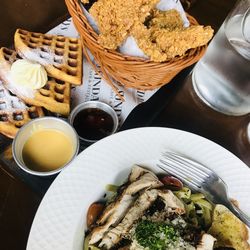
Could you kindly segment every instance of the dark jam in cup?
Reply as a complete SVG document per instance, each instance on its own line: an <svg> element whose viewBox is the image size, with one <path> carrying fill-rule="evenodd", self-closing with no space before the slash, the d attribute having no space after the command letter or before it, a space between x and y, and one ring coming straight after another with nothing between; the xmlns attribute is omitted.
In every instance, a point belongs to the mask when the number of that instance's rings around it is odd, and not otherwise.
<svg viewBox="0 0 250 250"><path fill-rule="evenodd" d="M76 115L73 122L73 125L77 132L80 137L84 139L91 140L98 140L103 138L109 135L113 132L114 126L114 122L112 116L104 111L97 108L88 108L80 111Z"/></svg>

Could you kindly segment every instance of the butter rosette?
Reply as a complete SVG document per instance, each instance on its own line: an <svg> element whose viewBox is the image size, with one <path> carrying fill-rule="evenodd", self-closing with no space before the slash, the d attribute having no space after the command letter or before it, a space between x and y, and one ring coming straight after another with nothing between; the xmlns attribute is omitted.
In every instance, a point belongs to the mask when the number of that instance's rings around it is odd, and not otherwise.
<svg viewBox="0 0 250 250"><path fill-rule="evenodd" d="M37 63L24 59L18 59L12 64L11 69L11 78L13 83L18 87L23 87L28 88L34 90L39 89L46 85L48 78L47 73L44 67L41 65Z"/></svg>

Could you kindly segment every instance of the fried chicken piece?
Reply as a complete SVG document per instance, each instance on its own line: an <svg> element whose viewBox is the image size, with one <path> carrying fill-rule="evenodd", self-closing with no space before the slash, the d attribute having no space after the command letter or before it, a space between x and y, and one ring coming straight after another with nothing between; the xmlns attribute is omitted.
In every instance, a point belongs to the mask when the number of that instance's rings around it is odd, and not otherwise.
<svg viewBox="0 0 250 250"><path fill-rule="evenodd" d="M177 56L183 56L187 50L201 46L205 45L213 36L213 30L210 26L204 27L199 25L191 26L187 28L163 29L153 26L149 29L144 25L138 22L133 28L131 32L132 36L135 38L137 43L139 47L145 54L149 56L152 61L158 62L162 62L173 58Z"/></svg>
<svg viewBox="0 0 250 250"><path fill-rule="evenodd" d="M151 40L155 41L161 51L163 51L167 59L172 58L176 56L183 56L187 50L201 46L206 45L213 35L213 29L209 26L205 27L198 25L194 25L196 26L191 26L187 28L179 29L175 29L170 31L166 29L156 29L152 30L151 36ZM150 58L153 60L157 60L157 58Z"/></svg>
<svg viewBox="0 0 250 250"><path fill-rule="evenodd" d="M161 62L171 59L177 56L182 56L190 49L205 45L213 36L213 29L209 26L205 27L197 25L186 28L183 27L183 21L179 12L176 10L161 11L156 9L156 5L160 0L99 0L93 4L89 11L98 24L100 33L98 39L99 44L108 49L115 49L123 43L129 35L134 37L139 47L152 61Z"/></svg>
<svg viewBox="0 0 250 250"><path fill-rule="evenodd" d="M150 15L150 11L155 7L159 0L103 0L99 0L94 3L90 9L90 13L94 18L98 24L99 29L100 33L98 40L99 44L109 49L116 49L128 36L132 26L137 22L144 23L146 17Z"/></svg>
<svg viewBox="0 0 250 250"><path fill-rule="evenodd" d="M155 42L156 41L152 41L151 37L151 33L150 29L147 29L147 27L141 23L137 22L133 27L132 31L131 29L131 34L135 39L139 48L147 55L153 60L152 58L156 58L162 61L166 58L165 57L164 55Z"/></svg>
<svg viewBox="0 0 250 250"><path fill-rule="evenodd" d="M149 28L151 27L164 29L168 29L172 30L178 28L182 28L183 26L183 21L180 14L177 10L173 9L166 11L156 10L156 9L152 11L152 16L148 26Z"/></svg>

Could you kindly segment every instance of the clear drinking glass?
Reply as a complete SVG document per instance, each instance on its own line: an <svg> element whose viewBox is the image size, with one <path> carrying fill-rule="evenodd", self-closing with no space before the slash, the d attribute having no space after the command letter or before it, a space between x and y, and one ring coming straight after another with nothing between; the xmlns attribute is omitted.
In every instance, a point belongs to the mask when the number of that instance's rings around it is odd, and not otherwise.
<svg viewBox="0 0 250 250"><path fill-rule="evenodd" d="M250 143L250 121L247 126L246 133L247 138L249 145Z"/></svg>
<svg viewBox="0 0 250 250"><path fill-rule="evenodd" d="M243 160L244 162L250 166L250 153L249 155L250 149L250 116L245 116L245 119L243 119L238 130L236 130L236 134L234 143L236 147L235 150L239 153L237 153L239 158Z"/></svg>
<svg viewBox="0 0 250 250"><path fill-rule="evenodd" d="M250 0L239 0L229 14L209 45L205 55L195 66L192 75L193 86L196 93L207 105L220 112L230 115L242 115L250 113Z"/></svg>

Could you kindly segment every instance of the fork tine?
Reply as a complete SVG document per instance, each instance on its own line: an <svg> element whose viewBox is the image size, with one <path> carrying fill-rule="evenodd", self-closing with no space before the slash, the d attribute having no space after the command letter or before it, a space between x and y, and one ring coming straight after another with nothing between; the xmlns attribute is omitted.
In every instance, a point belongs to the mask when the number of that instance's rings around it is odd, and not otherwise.
<svg viewBox="0 0 250 250"><path fill-rule="evenodd" d="M184 184L188 185L188 187L195 191L199 191L197 192L201 191L201 187L199 186L197 186L191 182L189 182L185 179L181 177L178 175L178 178L177 175L178 174L175 174L166 170L165 168L160 165L158 165L159 168L168 173L176 177L184 183Z"/></svg>
<svg viewBox="0 0 250 250"><path fill-rule="evenodd" d="M179 166L172 162L168 162L161 160L159 161L164 165L162 166L167 168L169 173L173 173L177 176L181 176L188 182L192 181L196 186L200 186L204 181L203 179L200 179L195 176L196 175L191 174L185 170L184 170Z"/></svg>
<svg viewBox="0 0 250 250"><path fill-rule="evenodd" d="M228 197L227 190L227 186L225 182L214 172L210 169L203 165L183 155L176 153L170 151L163 154L163 159L159 160L160 164L156 164L159 168L175 176L185 183L189 187L194 190L203 192L206 196L206 198L214 203L218 203L222 204L226 206L240 219L250 227L250 218L243 212L238 208L232 205L232 204Z"/></svg>
<svg viewBox="0 0 250 250"><path fill-rule="evenodd" d="M172 164L174 161L174 163L179 166L176 167L179 167L188 174L191 172L194 175L198 178L200 179L200 181L204 180L204 179L209 177L209 175L196 167L193 167L189 162L185 162L187 161L174 157L176 156L168 155L164 155L164 160L169 160Z"/></svg>
<svg viewBox="0 0 250 250"><path fill-rule="evenodd" d="M205 173L204 172L209 176L213 173L210 169L199 163L193 160L188 158L188 157L180 155L180 154L170 151L165 151L167 152L164 152L163 156L167 156L170 155L174 156L174 157L179 159L179 160L192 165L195 169L201 170L202 169L201 173Z"/></svg>
<svg viewBox="0 0 250 250"><path fill-rule="evenodd" d="M168 163L161 163L165 165L163 165L157 164L158 167L164 171L172 175L173 175L179 179L190 187L195 190L200 190L201 188L201 187L200 183L197 182L192 179L189 178L184 174L180 172L173 168L173 166Z"/></svg>
<svg viewBox="0 0 250 250"><path fill-rule="evenodd" d="M196 176L194 172L188 170L186 165L181 166L178 162L170 161L166 161L162 159L159 161L165 165L169 164L168 165L172 168L170 169L174 169L176 172L180 173L179 172L185 176L189 179L191 179L196 182L199 183L203 182L204 180L205 179L198 176Z"/></svg>

